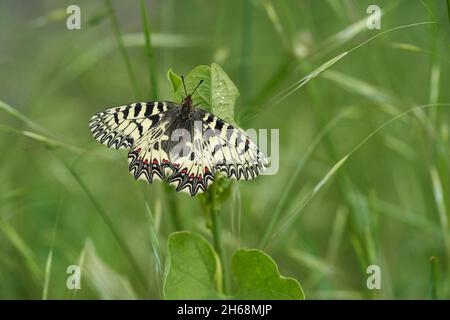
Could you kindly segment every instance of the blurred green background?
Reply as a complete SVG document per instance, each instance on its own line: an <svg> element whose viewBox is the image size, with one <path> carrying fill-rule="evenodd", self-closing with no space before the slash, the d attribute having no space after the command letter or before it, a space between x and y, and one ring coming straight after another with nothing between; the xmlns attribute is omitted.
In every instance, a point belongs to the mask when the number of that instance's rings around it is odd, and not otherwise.
<svg viewBox="0 0 450 320"><path fill-rule="evenodd" d="M241 94L236 104L237 122L244 128L275 128L280 130L280 166L278 174L236 184L220 212L227 259L238 247L261 248L273 257L283 275L293 277L301 283L308 299L421 299L450 297L450 236L448 222L450 206L450 161L449 126L450 122L449 31L448 3L444 1L349 1L232 0L146 1L158 92L150 86L140 1L111 1L121 34L115 32L107 1L24 1L2 0L0 8L0 299L160 298L161 275L156 269L151 236L155 231L164 261L168 235L177 230L195 231L211 239L199 200L173 191L156 182L153 186L134 181L127 169L126 152L107 149L92 138L87 125L91 115L108 107L144 100L173 98L166 74L169 68L183 75L199 64L219 63L238 86ZM277 104L277 94L344 51L350 51L340 61ZM316 194L311 192L337 162L380 126L408 109L429 104L433 106L413 110L384 127L357 149ZM66 6L73 4L81 6L81 30L66 29ZM81 290L67 290L67 266L82 264ZM377 4L383 11L380 31L366 28L368 5ZM381 290L368 290L366 268L373 264L381 267ZM127 53L138 86L132 84L124 57L118 46L118 35ZM271 237L286 220L285 229ZM132 259L122 250L124 245L129 249ZM151 223L146 204L155 218ZM366 44L369 38L386 31Z"/></svg>

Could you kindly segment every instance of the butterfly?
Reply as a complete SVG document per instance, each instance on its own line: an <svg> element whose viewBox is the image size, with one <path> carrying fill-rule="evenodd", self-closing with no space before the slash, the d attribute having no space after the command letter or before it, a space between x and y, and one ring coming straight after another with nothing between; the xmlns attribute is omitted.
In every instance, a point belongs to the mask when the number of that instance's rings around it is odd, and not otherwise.
<svg viewBox="0 0 450 320"><path fill-rule="evenodd" d="M187 92L183 77L181 77L186 95L181 103L167 101L137 102L108 109L93 116L88 125L94 138L101 143L111 148L118 149L129 149L128 158L129 170L136 180L144 180L150 183L156 180L166 181L178 191L186 192L193 196L207 190L214 180L216 173L225 174L229 179L248 180L256 178L268 165L268 159L241 129L206 111L193 105L192 97L196 89L201 85L202 80L189 95Z"/></svg>

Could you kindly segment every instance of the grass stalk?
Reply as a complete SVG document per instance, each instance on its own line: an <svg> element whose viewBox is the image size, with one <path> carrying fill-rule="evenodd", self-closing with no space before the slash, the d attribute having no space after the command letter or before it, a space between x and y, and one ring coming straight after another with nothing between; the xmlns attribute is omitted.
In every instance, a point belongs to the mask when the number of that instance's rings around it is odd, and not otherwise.
<svg viewBox="0 0 450 320"><path fill-rule="evenodd" d="M34 281L42 287L42 270L39 264L38 260L36 256L32 250L27 244L14 227L0 217L0 231L4 234L5 238L9 240L14 247L21 256L27 268L32 276Z"/></svg>
<svg viewBox="0 0 450 320"><path fill-rule="evenodd" d="M266 12L269 19L273 25L280 38L282 44L284 48L288 53L292 53L293 52L292 48L292 44L284 27L281 22L281 20L272 3L270 0L262 0L262 4Z"/></svg>
<svg viewBox="0 0 450 320"><path fill-rule="evenodd" d="M347 115L349 110L339 113L337 117L333 118L316 136L313 141L307 149L302 158L299 162L294 172L290 177L285 189L284 189L280 199L277 203L273 213L271 215L269 223L259 244L259 248L265 248L267 245L271 235L281 214L286 202L294 187L300 173L304 166L306 162L319 145L322 140L327 133L334 127Z"/></svg>
<svg viewBox="0 0 450 320"><path fill-rule="evenodd" d="M228 292L228 286L226 266L225 262L224 249L221 231L221 226L220 213L217 209L213 203L210 212L212 225L213 245L219 257L223 274L222 281L223 279L223 289L225 294L229 293Z"/></svg>
<svg viewBox="0 0 450 320"><path fill-rule="evenodd" d="M448 223L448 215L446 206L445 201L443 187L439 173L435 167L430 168L430 173L433 190L434 197L439 217L440 225L444 243L445 251L446 249L447 264L450 264L450 241Z"/></svg>
<svg viewBox="0 0 450 320"><path fill-rule="evenodd" d="M242 23L241 46L241 56L242 66L240 69L241 91L247 93L243 95L244 100L243 101L244 105L248 101L249 91L249 79L248 74L251 55L252 43L252 16L253 18L252 4L250 0L243 0L242 3Z"/></svg>
<svg viewBox="0 0 450 320"><path fill-rule="evenodd" d="M145 285L144 285L147 281L145 276L138 265L138 264L127 245L122 239L119 232L112 221L109 217L105 210L100 204L83 181L80 177L71 166L68 165L64 160L60 158L60 159L66 168L71 174L92 203L104 222L107 226L115 239L122 250L131 266L134 270L139 280L139 286L145 291Z"/></svg>
<svg viewBox="0 0 450 320"><path fill-rule="evenodd" d="M155 220L151 208L146 200L145 205L147 216L149 221L150 241L153 254L154 258L155 268L155 275L156 273L158 291L162 299L163 296L163 285L162 287L163 279L163 268L161 259L160 248L157 231L157 228L155 224Z"/></svg>
<svg viewBox="0 0 450 320"><path fill-rule="evenodd" d="M228 276L226 265L225 253L221 230L220 205L217 198L217 183L216 181L204 195L205 205L204 207L206 212L207 224L211 231L213 239L213 246L219 257L220 262L223 276L222 277L222 286L224 295L229 293Z"/></svg>
<svg viewBox="0 0 450 320"><path fill-rule="evenodd" d="M271 240L273 240L292 223L293 219L298 215L323 187L336 173L350 157L371 139L375 135L393 122L403 117L419 110L435 107L439 107L443 106L450 107L450 103L439 103L437 104L429 104L413 107L384 122L363 139L349 152L332 166L322 179L318 182L310 193L291 210L289 214L287 214L283 222L281 223L279 228L273 233Z"/></svg>
<svg viewBox="0 0 450 320"><path fill-rule="evenodd" d="M173 225L174 230L172 231L182 231L183 229L183 222L177 205L176 196L175 192L172 187L166 184L165 183L163 187L165 194L166 206L168 214L169 214Z"/></svg>
<svg viewBox="0 0 450 320"><path fill-rule="evenodd" d="M438 299L438 295L439 275L439 262L437 257L433 256L430 259L430 287L429 298L432 300L436 300Z"/></svg>
<svg viewBox="0 0 450 320"><path fill-rule="evenodd" d="M107 7L108 11L112 24L113 29L117 43L119 49L126 66L127 71L131 82L136 99L141 99L140 91L136 77L132 68L131 62L123 41L115 11L112 5L110 0L104 0Z"/></svg>
<svg viewBox="0 0 450 320"><path fill-rule="evenodd" d="M49 134L49 131L33 121L20 112L19 111L8 104L0 100L0 110L2 110L11 116L23 122L29 127L34 130L45 134Z"/></svg>
<svg viewBox="0 0 450 320"><path fill-rule="evenodd" d="M47 300L48 298L48 294L50 281L51 273L51 268L53 257L53 253L56 236L58 228L60 215L60 210L57 215L54 228L52 237L50 250L47 258L45 270L44 281L43 289L42 300Z"/></svg>
<svg viewBox="0 0 450 320"><path fill-rule="evenodd" d="M149 79L153 99L158 100L158 86L156 74L156 69L154 59L154 54L152 46L151 37L151 32L149 20L144 0L139 1L141 5L142 21L144 30L145 40L145 44L147 59Z"/></svg>
<svg viewBox="0 0 450 320"><path fill-rule="evenodd" d="M450 23L450 0L447 0L447 15Z"/></svg>

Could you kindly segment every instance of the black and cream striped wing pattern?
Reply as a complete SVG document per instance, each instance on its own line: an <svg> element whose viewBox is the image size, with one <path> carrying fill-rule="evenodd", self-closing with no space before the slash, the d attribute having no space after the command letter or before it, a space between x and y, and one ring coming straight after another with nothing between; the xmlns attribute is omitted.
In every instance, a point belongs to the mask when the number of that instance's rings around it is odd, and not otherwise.
<svg viewBox="0 0 450 320"><path fill-rule="evenodd" d="M119 149L124 148L130 150L128 154L129 170L136 179L141 179L151 183L155 180L163 180L174 186L176 190L186 192L193 196L206 190L213 181L216 172L221 173L232 179L243 180L253 179L261 173L268 164L266 157L241 129L235 127L223 120L201 109L194 109L188 114L183 113L179 105L173 102L139 102L124 106L108 109L95 115L91 120L89 125L91 132L95 139L111 148Z"/></svg>

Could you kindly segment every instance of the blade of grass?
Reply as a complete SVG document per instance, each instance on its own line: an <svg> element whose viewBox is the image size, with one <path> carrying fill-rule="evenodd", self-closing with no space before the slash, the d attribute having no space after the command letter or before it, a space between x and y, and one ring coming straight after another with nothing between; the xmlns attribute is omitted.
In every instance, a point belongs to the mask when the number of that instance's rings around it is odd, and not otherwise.
<svg viewBox="0 0 450 320"><path fill-rule="evenodd" d="M308 252L297 249L292 249L292 248L288 250L288 255L292 258L297 262L305 266L309 269L319 273L324 276L329 277L334 276L337 271L334 267L325 260L315 255Z"/></svg>
<svg viewBox="0 0 450 320"><path fill-rule="evenodd" d="M338 252L342 239L347 221L349 210L345 207L339 207L336 212L336 216L335 217L331 234L328 243L328 247L326 253L326 259L330 264L334 264L337 256Z"/></svg>
<svg viewBox="0 0 450 320"><path fill-rule="evenodd" d="M317 53L314 57L316 59L324 56L335 49L344 44L352 40L359 34L364 31L368 30L366 25L367 21L367 17L366 16L361 19L349 25L342 30L333 35L321 43L320 48L318 48Z"/></svg>
<svg viewBox="0 0 450 320"><path fill-rule="evenodd" d="M140 0L140 5L141 3L142 23L144 28L145 42L145 46L146 50L148 67L149 81L154 100L158 100L158 86L156 74L156 69L154 61L154 55L152 45L151 36L150 25L146 8L144 0Z"/></svg>
<svg viewBox="0 0 450 320"><path fill-rule="evenodd" d="M78 259L77 264L82 271L83 271L84 267L84 264L86 255L87 247L89 240L85 240L83 248L80 254ZM80 290L71 290L70 299L74 300L76 298L77 292Z"/></svg>
<svg viewBox="0 0 450 320"><path fill-rule="evenodd" d="M430 22L423 22L405 25L393 28L380 32L354 47L349 50L342 53L329 60L316 69L311 73L289 86L273 97L267 104L273 106L279 103L291 95L296 91L302 87L308 82L332 66L339 61L345 56L350 53L360 48L377 38L381 36L397 30L400 30L423 25L436 24L437 22L432 21Z"/></svg>
<svg viewBox="0 0 450 320"><path fill-rule="evenodd" d="M298 213L302 211L306 206L322 188L326 183L337 171L345 162L350 156L346 155L337 162L325 175L315 186L312 191L308 194L306 198L300 202L297 206L296 205L289 215L288 214L284 221L278 229L274 232L270 238L271 241L290 224L292 220L296 217Z"/></svg>
<svg viewBox="0 0 450 320"><path fill-rule="evenodd" d="M149 205L147 201L145 201L145 205L148 221L149 219L149 230L152 250L154 258L155 266L155 273L158 280L157 281L158 292L160 293L160 296L162 299L163 295L162 285L163 281L163 268L160 255L160 247L154 217Z"/></svg>
<svg viewBox="0 0 450 320"><path fill-rule="evenodd" d="M348 52L344 52L339 55L329 60L320 66L312 72L298 81L288 87L273 97L267 104L270 105L274 105L278 104L294 93L296 91L302 87L312 79L316 77L339 61L348 54Z"/></svg>
<svg viewBox="0 0 450 320"><path fill-rule="evenodd" d="M51 243L51 245L47 259L45 268L44 281L42 297L42 300L47 300L51 274L51 267L52 263L54 246L59 223L60 215L61 210L58 210L58 213L56 217Z"/></svg>
<svg viewBox="0 0 450 320"><path fill-rule="evenodd" d="M378 103L392 103L396 101L395 97L381 89L374 86L364 81L349 75L332 70L328 70L322 74L322 77L326 79L334 82L340 85L345 89L351 92L359 94L372 100ZM400 112L397 108L392 107L391 112Z"/></svg>
<svg viewBox="0 0 450 320"><path fill-rule="evenodd" d="M377 204L381 214L386 215L386 216L404 224L410 226L427 233L431 236L441 238L441 230L440 226L424 218L424 214L417 212L412 212L398 206L382 200L378 199Z"/></svg>
<svg viewBox="0 0 450 320"><path fill-rule="evenodd" d="M40 285L42 285L42 271L39 265L37 258L32 250L26 243L13 226L6 221L0 218L0 231L2 231L6 237L22 257L24 261L26 266L30 272L36 282Z"/></svg>
<svg viewBox="0 0 450 320"><path fill-rule="evenodd" d="M26 125L32 129L45 134L49 134L48 130L39 125L24 115L16 109L1 100L0 101L0 110L2 110L9 114L11 116L25 123Z"/></svg>
<svg viewBox="0 0 450 320"><path fill-rule="evenodd" d="M278 86L290 73L294 67L296 62L291 56L285 55L281 60L279 64L265 83L259 91L259 92L250 104L250 108L242 110L240 110L244 108L237 108L238 123L241 123L249 120L254 117L259 111L260 106L266 105L265 101L274 93Z"/></svg>
<svg viewBox="0 0 450 320"><path fill-rule="evenodd" d="M305 152L301 160L299 161L295 170L290 176L289 180L286 185L286 187L283 191L279 200L272 214L271 215L270 220L262 238L259 245L260 248L265 248L269 240L275 226L285 205L286 201L291 193L301 171L306 162L310 157L314 151L319 145L322 140L326 135L329 132L344 118L348 117L354 112L354 108L347 108L342 111L327 124L316 136Z"/></svg>
<svg viewBox="0 0 450 320"><path fill-rule="evenodd" d="M347 26L342 30L333 35L327 39L322 43L318 49L316 54L314 55L314 59L320 58L327 54L333 50L350 41L364 31L369 32L371 31L367 27L367 16L365 15L359 20ZM382 8L380 18L385 16L396 8L401 2L401 1L390 2L390 3Z"/></svg>
<svg viewBox="0 0 450 320"><path fill-rule="evenodd" d="M106 6L108 10L116 40L123 59L125 63L128 74L133 88L136 99L140 100L141 96L140 91L136 77L132 68L131 62L126 49L125 48L120 30L118 22L115 11L112 5L110 0L104 0Z"/></svg>
<svg viewBox="0 0 450 320"><path fill-rule="evenodd" d="M240 89L241 92L249 92L249 76L248 78L249 68L248 64L250 60L252 48L252 41L253 11L252 4L251 0L242 0L242 18L241 49L241 55L242 65L240 69L240 78L241 82ZM242 104L245 105L248 99L249 94L244 94Z"/></svg>
<svg viewBox="0 0 450 320"><path fill-rule="evenodd" d="M288 52L293 52L292 48L292 44L287 35L287 32L285 31L280 19L271 1L269 0L263 0L262 4L269 18L273 25L281 40L282 44L287 51Z"/></svg>
<svg viewBox="0 0 450 320"><path fill-rule="evenodd" d="M108 37L100 41L87 50L84 47L82 52L77 52L52 79L46 85L43 89L33 95L33 104L38 106L52 93L65 84L75 79L85 72L92 69L95 64L113 52L117 46L115 37ZM205 38L191 35L160 33L156 34L152 33L152 43L153 47L170 48L181 48L197 46L202 46L205 42ZM142 33L129 33L122 35L123 43L126 48L131 47L145 47L145 35Z"/></svg>
<svg viewBox="0 0 450 320"><path fill-rule="evenodd" d="M135 270L136 274L139 279L139 285L145 292L145 288L144 284L147 283L145 275L142 272L137 262L129 249L127 245L123 240L119 232L116 228L114 224L104 209L93 195L80 177L64 159L59 158L65 167L71 174L80 186L91 202L94 206L97 212L100 216L109 229L113 236L116 240L126 257L131 266Z"/></svg>
<svg viewBox="0 0 450 320"><path fill-rule="evenodd" d="M447 263L450 263L450 239L448 229L448 215L447 210L444 199L444 195L441 181L440 177L436 168L432 167L430 170L430 174L433 188L433 192L436 205L437 209L438 209L439 219L441 227L441 231L443 236L444 243L446 250Z"/></svg>
<svg viewBox="0 0 450 320"><path fill-rule="evenodd" d="M290 225L293 220L306 206L315 196L330 179L342 166L348 159L351 156L358 150L368 141L375 135L380 131L393 122L413 112L433 107L439 107L443 106L450 107L450 103L441 103L437 104L430 104L413 107L407 110L388 120L379 126L374 130L359 143L348 153L337 162L331 168L325 175L316 185L310 193L306 196L304 200L300 201L287 215L283 222L281 223L279 228L275 231L270 239L272 241L283 231Z"/></svg>
<svg viewBox="0 0 450 320"><path fill-rule="evenodd" d="M16 129L5 125L0 125L0 131L8 132L18 134L25 136L25 137L43 144L48 148L52 148L61 147L71 151L78 154L85 152L85 150L75 146L70 145L64 142L59 141L34 132Z"/></svg>
<svg viewBox="0 0 450 320"><path fill-rule="evenodd" d="M86 246L84 269L84 274L89 280L89 286L97 291L101 299L108 300L136 300L137 296L130 283L127 279L113 269L98 255L93 242L88 239Z"/></svg>
<svg viewBox="0 0 450 320"><path fill-rule="evenodd" d="M426 25L437 24L439 24L437 22L433 21L424 21L426 22L421 22L404 25L396 27L380 32L366 40L349 50L348 51L349 53L352 52L369 43L375 39L383 35L385 35L394 31L406 29L413 27Z"/></svg>

